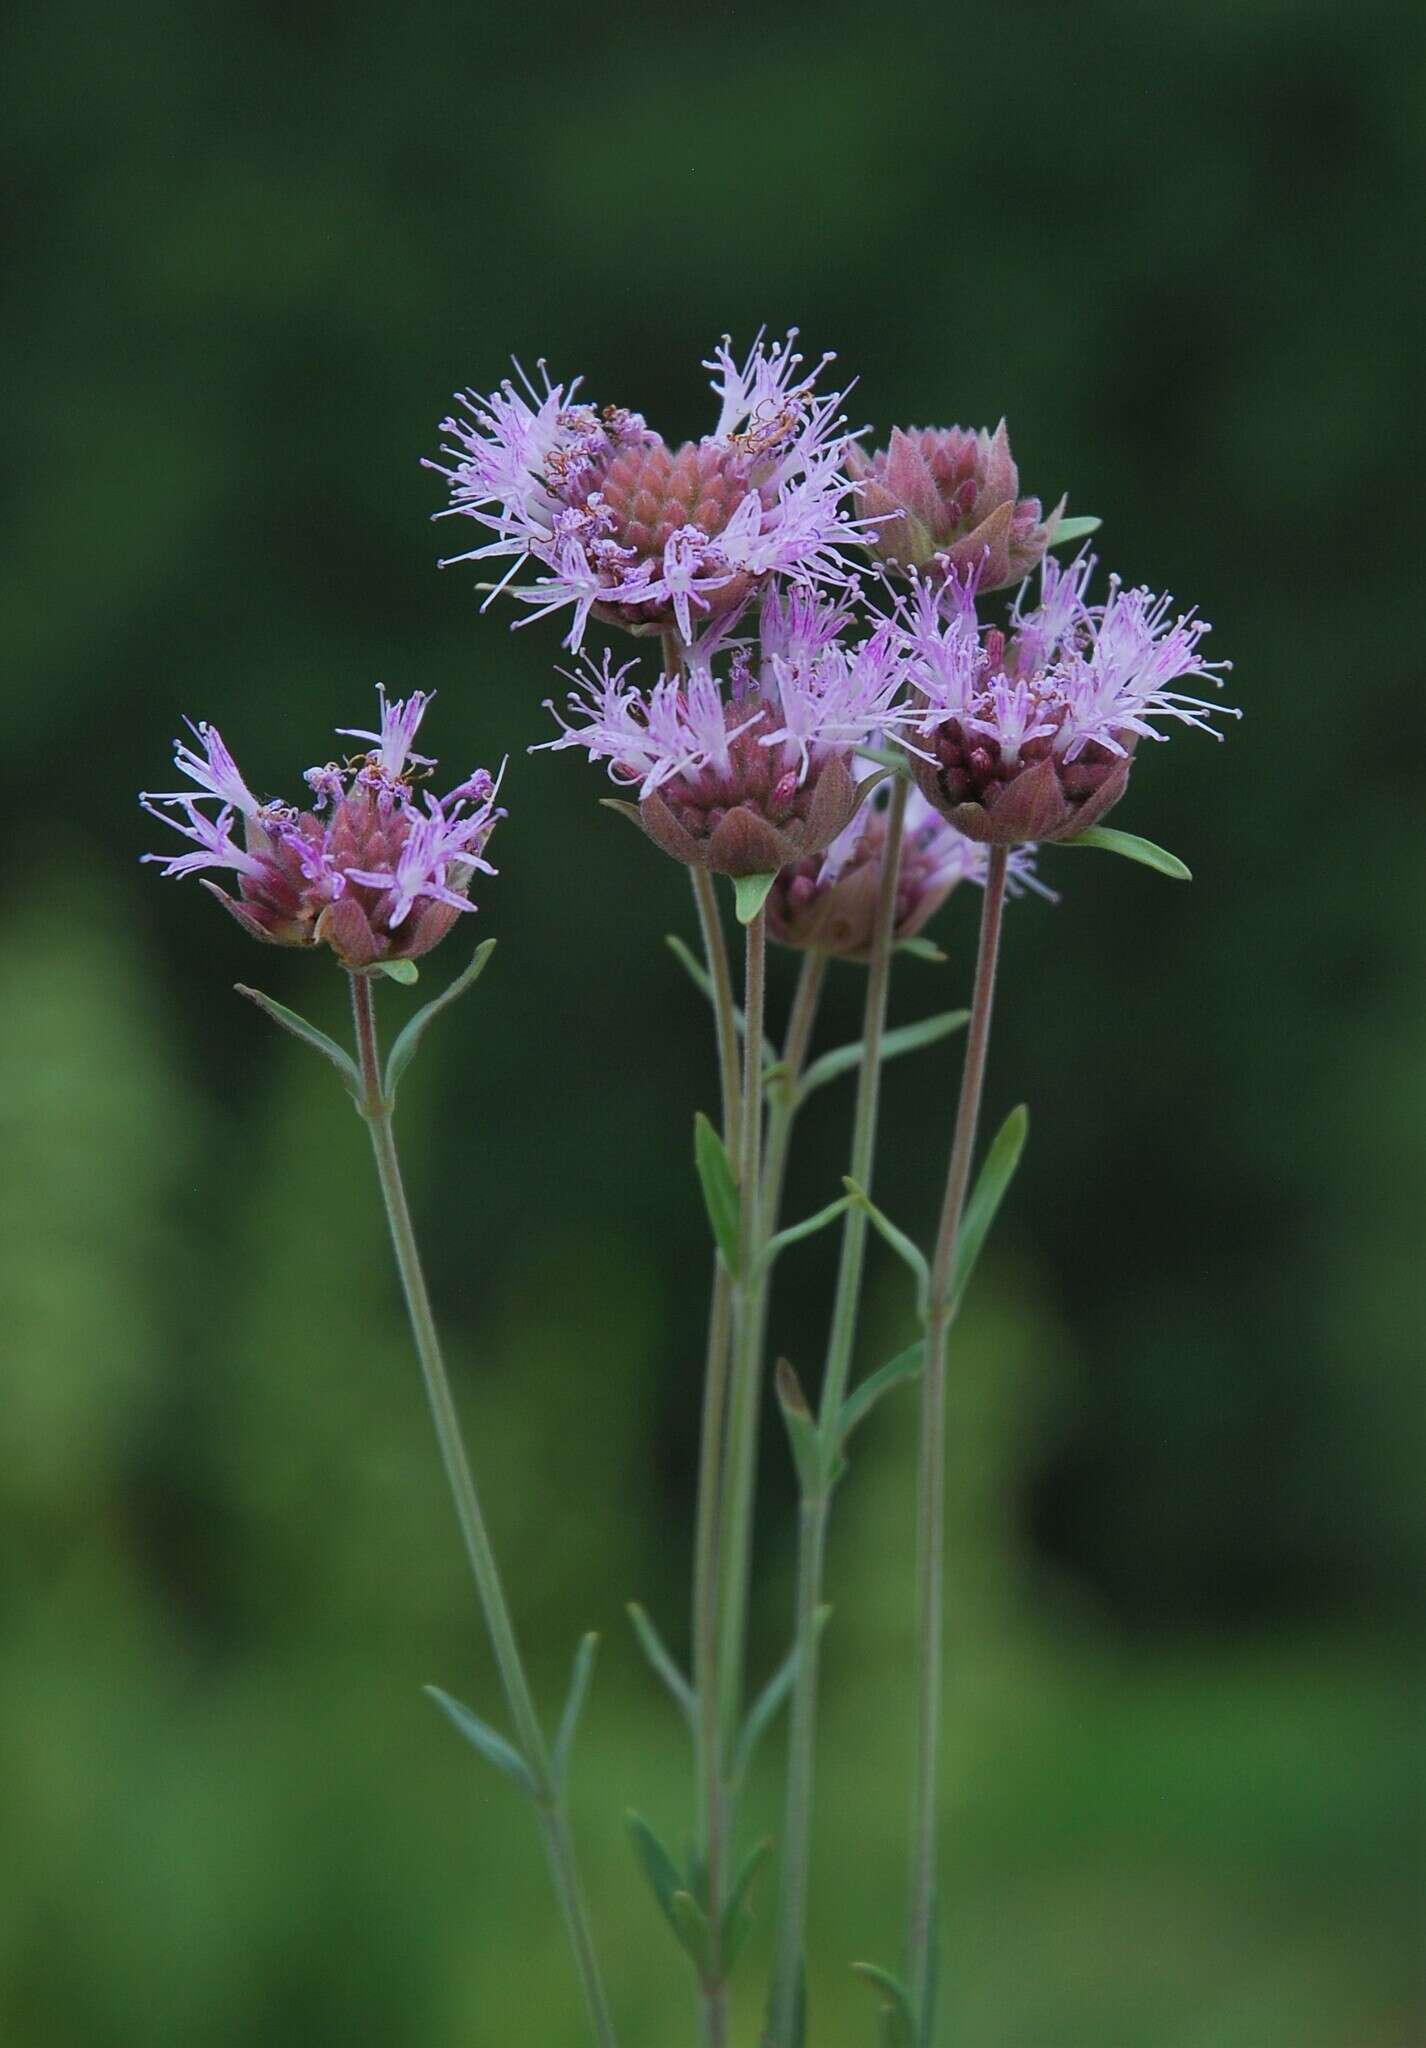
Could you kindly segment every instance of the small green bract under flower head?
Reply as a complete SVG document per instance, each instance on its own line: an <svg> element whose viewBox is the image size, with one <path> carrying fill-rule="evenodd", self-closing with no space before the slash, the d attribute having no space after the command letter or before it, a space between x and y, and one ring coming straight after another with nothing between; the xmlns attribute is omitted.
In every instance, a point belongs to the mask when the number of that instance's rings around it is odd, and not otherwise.
<svg viewBox="0 0 1426 2048"><path fill-rule="evenodd" d="M372 743L366 752L306 771L310 808L257 800L215 727L200 722L191 728L198 745L176 743L175 763L195 788L141 796L142 807L190 840L194 850L173 855L149 854L169 878L222 869L238 877L235 897L208 879L204 884L251 935L266 942L294 946L328 945L345 968L354 971L421 956L436 945L471 903L468 892L475 872L495 873L482 851L503 811L495 806L497 778L480 768L442 799L420 786L436 764L412 748L429 696L421 692L389 704L380 685L378 729L339 729L343 735Z"/></svg>

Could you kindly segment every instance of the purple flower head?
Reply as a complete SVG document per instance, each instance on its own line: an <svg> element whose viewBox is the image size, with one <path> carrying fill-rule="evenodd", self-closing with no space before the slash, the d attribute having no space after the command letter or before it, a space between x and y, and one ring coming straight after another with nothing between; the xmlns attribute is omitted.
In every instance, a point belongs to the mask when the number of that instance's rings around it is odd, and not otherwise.
<svg viewBox="0 0 1426 2048"><path fill-rule="evenodd" d="M824 854L802 859L783 869L766 901L769 935L788 947L820 951L864 964L869 959L883 870L888 808L885 793L879 789ZM914 788L908 795L898 874L894 934L898 942L917 934L961 881L983 884L989 856L987 847L962 835ZM1035 848L1026 845L1011 852L1008 881L1012 895L1027 889L1054 900L1034 874Z"/></svg>
<svg viewBox="0 0 1426 2048"><path fill-rule="evenodd" d="M858 529L843 505L852 488L844 468L851 441L840 409L846 390L819 395L814 387L830 356L806 372L792 332L782 344L767 344L760 335L740 368L724 340L708 363L721 407L713 433L673 450L636 412L575 402L580 380L552 385L542 362L538 387L520 371L521 388L509 380L489 397L461 394L464 414L442 422L445 462L427 462L449 479L451 503L441 515L471 516L493 536L452 561L510 558L510 567L491 596L507 588L538 617L567 608L573 613L565 644L577 653L590 617L640 633L676 632L686 644L702 626L736 614L773 574L843 586L854 578L840 554L857 540ZM512 581L527 560L539 571L532 584Z"/></svg>
<svg viewBox="0 0 1426 2048"><path fill-rule="evenodd" d="M179 741L174 758L195 789L141 796L142 807L187 838L194 850L174 855L147 854L172 878L217 869L237 875L236 897L209 880L204 884L254 937L281 945L329 945L345 968L356 970L424 954L444 936L460 913L474 908L467 894L475 871L494 873L482 850L503 811L495 807L496 779L480 769L442 800L415 786L435 764L413 748L414 737L430 697L420 692L391 704L378 684L379 721L377 730L340 729L345 735L373 742L370 752L306 771L313 799L310 809L257 801L214 727L201 723L192 727L199 749Z"/></svg>
<svg viewBox="0 0 1426 2048"><path fill-rule="evenodd" d="M582 747L592 759L606 761L615 782L637 789L638 807L628 806L650 837L674 858L735 876L774 872L789 861L821 851L847 826L869 785L855 779L853 750L875 730L898 724L905 715L894 707L906 673L903 639L896 621L884 620L870 636L850 645L836 637L847 616L797 590L765 599L756 650L715 628L690 649L686 675L667 675L646 690L631 679L634 661L615 667L608 655L574 673L562 731L548 748ZM713 663L727 655L727 674L719 677Z"/></svg>
<svg viewBox="0 0 1426 2048"><path fill-rule="evenodd" d="M1124 587L1113 577L1104 603L1091 605L1085 596L1096 559L1084 554L1066 568L1045 556L1038 604L1027 607L1023 588L1012 610L1009 634L978 625L972 575L952 576L938 589L919 581L901 612L910 651L911 728L906 737L921 788L930 802L969 838L1004 845L1072 837L1102 819L1124 792L1138 741L1167 738L1155 721L1173 720L1214 734L1212 716L1240 714L1174 687L1186 679L1215 683L1229 664L1206 662L1198 647L1209 626L1192 613L1174 615L1169 597Z"/></svg>
<svg viewBox="0 0 1426 2048"><path fill-rule="evenodd" d="M893 429L889 446L868 456L858 449L849 449L846 467L857 483L857 508L867 518L870 550L888 569L934 580L974 570L982 592L1020 581L1040 561L1064 510L1064 500L1045 518L1038 498L1018 498L1018 475L1003 419L994 432L957 427Z"/></svg>

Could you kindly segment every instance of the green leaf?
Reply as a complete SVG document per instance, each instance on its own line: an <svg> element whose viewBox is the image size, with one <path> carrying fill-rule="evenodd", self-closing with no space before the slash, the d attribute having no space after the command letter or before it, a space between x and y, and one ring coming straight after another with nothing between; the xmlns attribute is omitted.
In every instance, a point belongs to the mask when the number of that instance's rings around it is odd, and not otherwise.
<svg viewBox="0 0 1426 2048"><path fill-rule="evenodd" d="M1028 1134L1028 1108L1022 1104L1012 1111L996 1135L977 1178L976 1185L962 1217L951 1271L950 1296L953 1312L958 1308L992 1223L1019 1162Z"/></svg>
<svg viewBox="0 0 1426 2048"><path fill-rule="evenodd" d="M923 1368L924 1344L919 1340L861 1381L844 1400L838 1423L838 1441L844 1443L854 1429L886 1391L899 1382L917 1377Z"/></svg>
<svg viewBox="0 0 1426 2048"><path fill-rule="evenodd" d="M787 1431L795 1466L804 1494L814 1495L820 1492L823 1474L820 1442L814 1418L807 1403L794 1369L786 1358L779 1358L775 1369L774 1386Z"/></svg>
<svg viewBox="0 0 1426 2048"><path fill-rule="evenodd" d="M688 1948L686 1929L697 1925L690 1922L687 1909L675 1902L685 1899L703 1923L703 1938L706 1943L707 1922L696 1904L671 1856L645 1819L633 1809L626 1811L626 1822L636 1854L662 1913L682 1946Z"/></svg>
<svg viewBox="0 0 1426 2048"><path fill-rule="evenodd" d="M1114 853L1148 867L1168 878L1181 881L1192 881L1192 874L1188 867L1174 855L1144 838L1112 828L1094 826L1073 837L1055 843L1067 847L1093 848Z"/></svg>
<svg viewBox="0 0 1426 2048"><path fill-rule="evenodd" d="M883 1062L937 1042L964 1026L970 1017L967 1010L954 1010L888 1031L883 1037L881 1057ZM817 1088L858 1068L864 1051L861 1041L840 1046L819 1057L805 1072L800 1087L800 1096L804 1098Z"/></svg>
<svg viewBox="0 0 1426 2048"><path fill-rule="evenodd" d="M695 1160L710 1223L716 1242L730 1273L737 1275L739 1260L741 1221L740 1198L725 1146L706 1115L699 1111L695 1119Z"/></svg>
<svg viewBox="0 0 1426 2048"><path fill-rule="evenodd" d="M921 935L913 935L897 942L893 950L898 953L903 953L938 964L943 964L949 956L930 940Z"/></svg>
<svg viewBox="0 0 1426 2048"><path fill-rule="evenodd" d="M684 941L676 935L666 934L665 943L699 990L711 1003L714 999L714 991L711 976ZM739 1027L740 1035L744 1027L744 1020L739 1012Z"/></svg>
<svg viewBox="0 0 1426 2048"><path fill-rule="evenodd" d="M628 1603L627 1610L637 1638L652 1668L662 1681L691 1725L695 1712L695 1697L691 1686L666 1648L645 1609L637 1603Z"/></svg>
<svg viewBox="0 0 1426 2048"><path fill-rule="evenodd" d="M671 1922L680 1941L701 1975L707 1975L711 1967L712 1955L711 1930L707 1916L690 1891L681 1888L674 1891L670 1899Z"/></svg>
<svg viewBox="0 0 1426 2048"><path fill-rule="evenodd" d="M898 749L877 747L869 745L858 745L851 750L859 757L869 760L896 774L909 775L911 771L907 756Z"/></svg>
<svg viewBox="0 0 1426 2048"><path fill-rule="evenodd" d="M414 985L420 976L415 961L408 958L398 958L377 963L379 971L394 981L404 986Z"/></svg>
<svg viewBox="0 0 1426 2048"><path fill-rule="evenodd" d="M296 1013L264 993L243 984L236 984L236 992L252 1002L275 1022L331 1061L354 1096L360 1101L363 1092L360 1074L353 1059L330 1037Z"/></svg>
<svg viewBox="0 0 1426 2048"><path fill-rule="evenodd" d="M879 1994L883 2019L882 2038L887 2048L917 2048L917 2032L910 1998L905 1988L895 1976L875 1965L863 1962L853 1962L851 1969Z"/></svg>
<svg viewBox="0 0 1426 2048"><path fill-rule="evenodd" d="M753 1925L749 1896L753 1882L772 1852L773 1841L765 1837L749 1851L736 1876L724 1910L723 1923L722 1956L725 1966L731 1970Z"/></svg>
<svg viewBox="0 0 1426 2048"><path fill-rule="evenodd" d="M638 806L619 799L601 798L599 802L602 807L607 808L623 817L637 828L642 830L642 822Z"/></svg>
<svg viewBox="0 0 1426 2048"><path fill-rule="evenodd" d="M739 1783L745 1775L759 1744L790 1693L800 1661L800 1645L794 1644L783 1661L765 1684L747 1714L734 1752L734 1780ZM831 1605L823 1605L816 1610L813 1626L815 1639L819 1638L832 1612Z"/></svg>
<svg viewBox="0 0 1426 2048"><path fill-rule="evenodd" d="M598 1633L590 1632L583 1637L576 1651L569 1690L555 1739L552 1755L553 1774L557 1787L562 1787L567 1776L569 1758L580 1715L588 1692L599 1641Z"/></svg>
<svg viewBox="0 0 1426 2048"><path fill-rule="evenodd" d="M666 935L665 942L703 995L711 1004L715 1000L712 980L706 968L681 939L674 935ZM770 1040L765 1035L763 1043L765 1081L771 1079L777 1062L777 1053ZM746 1025L744 1012L740 1006L735 1006L733 1012L736 1029L740 1038L745 1036Z"/></svg>
<svg viewBox="0 0 1426 2048"><path fill-rule="evenodd" d="M776 878L775 872L734 878L735 911L738 921L745 926L751 924L762 910Z"/></svg>
<svg viewBox="0 0 1426 2048"><path fill-rule="evenodd" d="M1046 546L1055 547L1069 541L1082 538L1099 529L1103 523L1101 517L1089 515L1081 515L1061 519L1050 535Z"/></svg>
<svg viewBox="0 0 1426 2048"><path fill-rule="evenodd" d="M864 1209L877 1231L906 1264L916 1278L918 1311L924 1316L929 1292L929 1268L925 1257L911 1239L887 1218L858 1184L849 1177L844 1177L844 1183L857 1206Z"/></svg>
<svg viewBox="0 0 1426 2048"><path fill-rule="evenodd" d="M781 1230L768 1241L757 1263L757 1271L761 1273L770 1268L782 1250L818 1232L844 1213L851 1205L851 1196L843 1196L800 1223Z"/></svg>
<svg viewBox="0 0 1426 2048"><path fill-rule="evenodd" d="M429 1685L423 1688L447 1716L456 1728L482 1756L499 1768L532 1798L537 1796L538 1790L534 1775L522 1754L509 1742L462 1704L439 1688Z"/></svg>
<svg viewBox="0 0 1426 2048"><path fill-rule="evenodd" d="M481 974L495 948L496 940L491 938L481 942L467 968L440 994L424 1005L406 1024L392 1045L386 1064L384 1086L388 1100L394 1100L397 1086L416 1051L425 1032L436 1015L471 987Z"/></svg>

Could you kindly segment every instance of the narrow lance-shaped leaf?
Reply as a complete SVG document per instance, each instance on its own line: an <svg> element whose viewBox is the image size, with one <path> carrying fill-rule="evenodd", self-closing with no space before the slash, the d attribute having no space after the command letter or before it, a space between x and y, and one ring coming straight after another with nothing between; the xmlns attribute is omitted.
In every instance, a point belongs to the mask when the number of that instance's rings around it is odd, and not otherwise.
<svg viewBox="0 0 1426 2048"><path fill-rule="evenodd" d="M676 1934L701 1975L706 1974L711 1966L712 1953L711 1932L708 1917L688 1889L678 1889L670 1896L671 1920Z"/></svg>
<svg viewBox="0 0 1426 2048"><path fill-rule="evenodd" d="M883 1062L937 1042L964 1026L970 1017L967 1010L954 1010L891 1030L882 1039L881 1057ZM822 1055L807 1068L800 1085L800 1094L803 1098L817 1088L857 1068L863 1056L862 1042L856 1041L836 1048Z"/></svg>
<svg viewBox="0 0 1426 2048"><path fill-rule="evenodd" d="M800 1645L795 1644L763 1687L746 1716L734 1754L734 1778L737 1783L745 1776L760 1742L790 1694L800 1661ZM817 1608L813 1623L814 1640L819 1638L832 1612L830 1604Z"/></svg>
<svg viewBox="0 0 1426 2048"><path fill-rule="evenodd" d="M701 1970L705 1965L707 1956L707 1922L672 1858L647 1821L634 1810L626 1812L626 1822L637 1857L665 1919L679 1941Z"/></svg>
<svg viewBox="0 0 1426 2048"><path fill-rule="evenodd" d="M910 1998L905 1988L895 1976L875 1965L864 1962L854 1962L851 1967L879 1996L883 2018L882 2039L887 2048L917 2048L917 2031Z"/></svg>
<svg viewBox="0 0 1426 2048"><path fill-rule="evenodd" d="M1028 1108L1022 1104L1009 1114L992 1143L962 1217L951 1271L950 1296L953 1309L958 1309L992 1223L1018 1165L1028 1134Z"/></svg>
<svg viewBox="0 0 1426 2048"><path fill-rule="evenodd" d="M1115 828L1093 826L1070 838L1056 842L1060 846L1096 849L1114 853L1150 868L1168 878L1181 881L1192 881L1191 871L1180 859L1147 839Z"/></svg>
<svg viewBox="0 0 1426 2048"><path fill-rule="evenodd" d="M455 1727L478 1752L498 1768L531 1797L537 1796L536 1780L526 1760L512 1744L462 1704L439 1688L428 1685L424 1689L447 1716Z"/></svg>
<svg viewBox="0 0 1426 2048"><path fill-rule="evenodd" d="M775 1369L774 1380L775 1390L786 1428L797 1474L804 1494L814 1495L820 1492L823 1473L820 1443L814 1419L794 1369L786 1358L779 1358Z"/></svg>
<svg viewBox="0 0 1426 2048"><path fill-rule="evenodd" d="M491 937L480 944L467 968L440 994L427 1003L410 1018L392 1045L385 1069L385 1089L388 1099L394 1099L397 1086L416 1051L426 1030L437 1014L469 989L479 977L495 948L496 940Z"/></svg>
<svg viewBox="0 0 1426 2048"><path fill-rule="evenodd" d="M898 953L903 953L937 964L943 964L948 957L944 950L922 935L917 934L897 941L893 950Z"/></svg>
<svg viewBox="0 0 1426 2048"><path fill-rule="evenodd" d="M929 1269L926 1259L914 1242L892 1222L871 1200L865 1191L851 1177L844 1177L844 1182L856 1205L864 1209L877 1231L905 1263L916 1278L918 1311L924 1316L929 1292Z"/></svg>
<svg viewBox="0 0 1426 2048"><path fill-rule="evenodd" d="M666 944L700 991L711 1004L715 1000L712 981L707 969L679 937L669 934L665 939ZM765 1078L771 1078L770 1070L777 1062L776 1050L769 1039L764 1035L763 1045ZM740 1038L745 1035L745 1014L740 1006L735 1006L733 1012L737 1032Z"/></svg>
<svg viewBox="0 0 1426 2048"><path fill-rule="evenodd" d="M1049 535L1047 546L1054 547L1085 537L1099 529L1103 523L1101 517L1090 515L1079 515L1062 519Z"/></svg>
<svg viewBox="0 0 1426 2048"><path fill-rule="evenodd" d="M562 1787L567 1776L570 1753L579 1719L590 1684L599 1641L597 1633L590 1632L582 1638L575 1655L570 1687L553 1747L553 1769L556 1785Z"/></svg>
<svg viewBox="0 0 1426 2048"><path fill-rule="evenodd" d="M709 1220L717 1244L730 1273L736 1275L739 1262L741 1222L740 1198L725 1145L705 1114L699 1112L695 1119L695 1160Z"/></svg>
<svg viewBox="0 0 1426 2048"><path fill-rule="evenodd" d="M722 1955L725 1965L730 1968L735 1963L753 1923L749 1892L756 1877L772 1852L774 1842L769 1838L765 1838L753 1846L745 1858L734 1881L725 1906L723 1920Z"/></svg>
<svg viewBox="0 0 1426 2048"><path fill-rule="evenodd" d="M822 1230L851 1206L851 1196L843 1196L800 1223L788 1227L776 1233L767 1243L757 1263L757 1270L761 1272L769 1269L784 1249Z"/></svg>
<svg viewBox="0 0 1426 2048"><path fill-rule="evenodd" d="M852 748L854 755L869 760L893 773L909 777L911 772L910 763L906 755L898 749L864 744Z"/></svg>
<svg viewBox="0 0 1426 2048"><path fill-rule="evenodd" d="M919 1340L861 1381L843 1401L838 1424L838 1441L843 1444L857 1426L886 1391L902 1381L915 1378L923 1368L924 1344Z"/></svg>
<svg viewBox="0 0 1426 2048"><path fill-rule="evenodd" d="M262 992L243 984L236 984L236 991L260 1009L281 1027L324 1056L335 1066L349 1090L359 1101L363 1091L359 1072L351 1056L325 1033L293 1011Z"/></svg>
<svg viewBox="0 0 1426 2048"><path fill-rule="evenodd" d="M667 1688L687 1719L692 1722L695 1710L695 1698L692 1687L666 1648L646 1610L637 1603L628 1603L627 1610L637 1638L652 1668Z"/></svg>
<svg viewBox="0 0 1426 2048"><path fill-rule="evenodd" d="M776 878L775 872L734 878L735 910L738 921L745 926L751 924L762 910Z"/></svg>

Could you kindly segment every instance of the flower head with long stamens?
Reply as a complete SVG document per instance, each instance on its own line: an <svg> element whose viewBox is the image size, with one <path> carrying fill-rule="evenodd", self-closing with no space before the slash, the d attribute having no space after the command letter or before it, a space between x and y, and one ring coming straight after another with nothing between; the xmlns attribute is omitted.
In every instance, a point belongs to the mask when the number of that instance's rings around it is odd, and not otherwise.
<svg viewBox="0 0 1426 2048"><path fill-rule="evenodd" d="M426 954L472 904L467 894L475 871L494 873L482 851L503 811L495 807L496 778L479 769L442 800L416 785L436 764L412 745L430 696L420 692L392 703L378 685L379 721L376 730L342 728L342 734L374 743L366 753L306 771L313 799L308 810L255 798L216 729L202 722L191 727L199 747L179 741L174 758L195 789L140 797L144 808L181 833L195 850L175 855L147 854L171 878L224 869L237 877L236 897L209 880L205 885L254 938L285 945L329 945L345 968L355 970ZM216 800L216 814L202 807Z"/></svg>
<svg viewBox="0 0 1426 2048"><path fill-rule="evenodd" d="M608 655L574 674L561 734L545 745L556 750L578 746L608 765L614 781L637 790L638 806L625 806L660 847L682 861L736 876L775 872L789 861L822 851L851 820L869 783L855 776L854 750L876 729L896 726L905 714L895 708L906 670L902 636L896 621L884 620L869 637L848 644L837 636L849 618L801 590L766 597L756 650L716 630L691 648L686 674L666 676L645 690L632 680L633 661L615 667ZM717 675L713 662L727 654L727 674Z"/></svg>
<svg viewBox="0 0 1426 2048"><path fill-rule="evenodd" d="M857 486L856 505L867 521L867 544L874 557L891 571L936 580L973 570L983 592L1021 581L1039 562L1063 514L1064 500L1046 516L1038 498L1020 498L1018 473L1003 419L994 432L958 427L893 429L888 447L868 455L853 446L848 452L847 467Z"/></svg>
<svg viewBox="0 0 1426 2048"><path fill-rule="evenodd" d="M888 803L879 789L823 854L799 860L781 871L766 901L769 936L794 949L816 950L864 964L870 957L886 847ZM961 834L914 787L908 794L898 871L894 931L897 942L916 935L962 881L983 885L989 856L987 847ZM1012 895L1028 890L1054 901L1055 897L1035 876L1035 847L1026 845L1011 852L1008 881Z"/></svg>
<svg viewBox="0 0 1426 2048"><path fill-rule="evenodd" d="M936 587L919 581L901 612L910 653L910 728L904 735L923 794L959 830L976 840L1005 845L1070 838L1102 819L1124 792L1137 743L1167 738L1158 725L1170 720L1221 736L1210 720L1239 713L1175 687L1186 679L1215 684L1229 663L1205 661L1198 646L1210 627L1193 613L1174 614L1170 597L1124 587L1113 577L1106 600L1092 605L1086 595L1096 559L1084 554L1066 568L1044 558L1038 604L1028 605L1023 587L1012 609L1008 633L979 626L972 571Z"/></svg>
<svg viewBox="0 0 1426 2048"><path fill-rule="evenodd" d="M566 644L577 653L590 617L643 634L674 630L688 643L700 627L736 613L773 575L845 586L854 576L843 557L859 534L844 505L853 488L844 468L852 439L840 410L846 390L818 394L815 385L832 356L806 369L792 333L779 345L758 338L740 366L725 339L708 362L721 409L712 434L673 449L638 414L614 405L600 409L577 399L579 383L552 384L541 362L538 385L524 375L489 396L461 394L463 413L442 422L445 462L427 462L449 480L451 503L439 516L466 515L484 526L492 537L450 561L510 560L510 568L490 596L506 589L537 617L568 609L572 615ZM513 581L526 561L540 572L531 584Z"/></svg>

